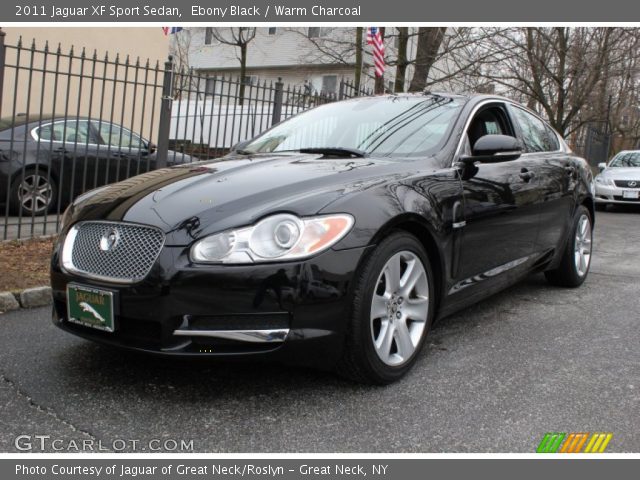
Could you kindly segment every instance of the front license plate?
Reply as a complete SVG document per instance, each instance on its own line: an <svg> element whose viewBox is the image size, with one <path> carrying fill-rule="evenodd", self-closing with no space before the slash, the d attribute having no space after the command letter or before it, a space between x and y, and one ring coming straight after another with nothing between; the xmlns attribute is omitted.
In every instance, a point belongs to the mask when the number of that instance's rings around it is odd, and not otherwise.
<svg viewBox="0 0 640 480"><path fill-rule="evenodd" d="M623 192L623 198L628 199L638 199L639 197L639 192L637 191L630 190L626 190L624 191Z"/></svg>
<svg viewBox="0 0 640 480"><path fill-rule="evenodd" d="M68 318L70 322L104 331L110 332L114 332L114 316L113 314L114 296L113 292L75 284L69 284L67 287L67 296Z"/></svg>

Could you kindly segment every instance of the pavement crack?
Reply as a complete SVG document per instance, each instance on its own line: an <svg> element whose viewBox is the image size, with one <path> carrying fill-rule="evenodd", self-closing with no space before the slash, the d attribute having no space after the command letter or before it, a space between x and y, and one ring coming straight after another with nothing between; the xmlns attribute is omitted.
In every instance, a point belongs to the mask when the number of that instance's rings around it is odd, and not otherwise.
<svg viewBox="0 0 640 480"><path fill-rule="evenodd" d="M72 422L61 417L56 411L37 402L27 393L22 390L13 380L7 377L4 373L0 372L0 382L6 385L13 390L18 397L26 401L30 407L50 417L73 431L91 439L92 441L97 442L97 438L89 431L77 426Z"/></svg>

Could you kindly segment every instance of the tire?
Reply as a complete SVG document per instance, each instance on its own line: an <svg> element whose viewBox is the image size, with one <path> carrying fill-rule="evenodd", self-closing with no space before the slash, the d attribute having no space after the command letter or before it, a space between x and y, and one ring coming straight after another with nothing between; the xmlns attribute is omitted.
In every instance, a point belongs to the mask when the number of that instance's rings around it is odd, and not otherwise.
<svg viewBox="0 0 640 480"><path fill-rule="evenodd" d="M395 232L382 241L366 259L356 278L344 352L337 366L338 373L360 383L384 385L400 379L413 366L423 345L434 316L434 279L431 266L425 249L415 237L405 232Z"/></svg>
<svg viewBox="0 0 640 480"><path fill-rule="evenodd" d="M572 227L564 249L560 263L556 269L550 270L545 272L546 279L553 285L574 288L581 285L585 280L588 274L591 262L592 250L592 218L590 212L585 206L581 205L577 209L573 219Z"/></svg>
<svg viewBox="0 0 640 480"><path fill-rule="evenodd" d="M13 181L11 186L10 199L11 210L14 215L19 215L28 216L35 215L37 216L52 212L56 204L58 189L55 179L51 177L45 168L36 169L32 168L26 168L23 175L20 171Z"/></svg>

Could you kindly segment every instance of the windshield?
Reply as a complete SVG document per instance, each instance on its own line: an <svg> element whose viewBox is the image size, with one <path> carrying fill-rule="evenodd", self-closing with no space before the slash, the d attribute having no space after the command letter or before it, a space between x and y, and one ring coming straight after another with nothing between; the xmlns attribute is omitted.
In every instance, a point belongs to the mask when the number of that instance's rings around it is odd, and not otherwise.
<svg viewBox="0 0 640 480"><path fill-rule="evenodd" d="M241 151L251 153L261 153L295 151L310 149L340 149L360 151L378 156L421 156L435 152L444 141L449 130L462 106L462 102L456 99L437 96L427 96L362 98L320 106L296 116L275 127L244 147Z"/></svg>
<svg viewBox="0 0 640 480"><path fill-rule="evenodd" d="M622 152L615 156L608 167L640 167L640 152L636 151L637 152Z"/></svg>

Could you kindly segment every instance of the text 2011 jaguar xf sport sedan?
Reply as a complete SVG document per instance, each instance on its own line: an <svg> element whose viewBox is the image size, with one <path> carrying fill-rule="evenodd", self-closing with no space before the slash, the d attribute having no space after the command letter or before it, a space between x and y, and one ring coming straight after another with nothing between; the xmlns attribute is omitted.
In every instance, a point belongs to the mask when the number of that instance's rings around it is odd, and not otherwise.
<svg viewBox="0 0 640 480"><path fill-rule="evenodd" d="M267 358L335 369L362 382L387 383L400 378L414 363L433 321L502 289L530 273L543 270L551 283L575 288L583 282L589 270L594 210L592 175L584 160L575 156L552 128L530 111L501 97L428 94L359 98L318 107L286 121L241 146L222 160L158 170L81 195L69 208L51 261L55 324L76 335L107 344L166 355Z"/></svg>

